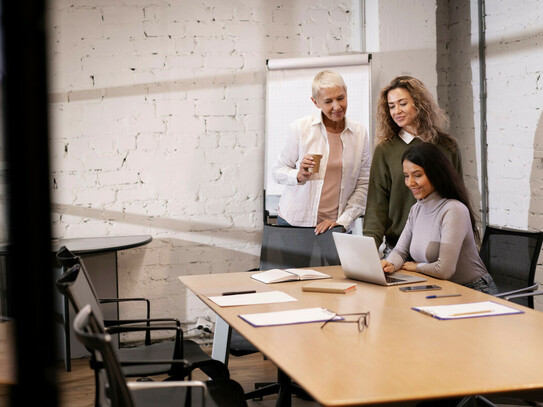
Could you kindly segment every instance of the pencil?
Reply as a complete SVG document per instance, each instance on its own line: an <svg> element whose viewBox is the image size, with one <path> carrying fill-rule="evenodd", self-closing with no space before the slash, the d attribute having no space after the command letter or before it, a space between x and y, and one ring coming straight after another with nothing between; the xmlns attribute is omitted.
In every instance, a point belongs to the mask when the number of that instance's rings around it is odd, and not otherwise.
<svg viewBox="0 0 543 407"><path fill-rule="evenodd" d="M492 310L483 310L479 311L475 311L460 313L453 314L450 316L459 316L468 315L479 314L493 312Z"/></svg>

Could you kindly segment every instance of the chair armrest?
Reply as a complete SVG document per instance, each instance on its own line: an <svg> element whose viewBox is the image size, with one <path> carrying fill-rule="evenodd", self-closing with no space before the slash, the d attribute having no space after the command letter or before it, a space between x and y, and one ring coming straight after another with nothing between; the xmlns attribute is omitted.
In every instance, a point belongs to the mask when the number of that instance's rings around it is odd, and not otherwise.
<svg viewBox="0 0 543 407"><path fill-rule="evenodd" d="M516 294L532 292L538 288L538 283L536 283L531 286L526 287L519 289L500 293L494 295L497 297L501 297L499 298L505 297Z"/></svg>
<svg viewBox="0 0 543 407"><path fill-rule="evenodd" d="M118 362L123 366L149 365L158 365L162 364L173 365L181 365L182 368L186 368L188 372L192 367L192 363L185 359L158 359L154 360L138 360L126 361Z"/></svg>
<svg viewBox="0 0 543 407"><path fill-rule="evenodd" d="M168 330L175 330L175 335L174 352L173 356L175 359L179 359L183 358L183 332L180 326L172 326L150 325L116 325L112 326L106 327L106 332L110 334L115 334L127 332L139 332L146 331L146 339L145 346L150 346L150 340L147 344L147 338L151 331Z"/></svg>
<svg viewBox="0 0 543 407"><path fill-rule="evenodd" d="M168 365L172 366L172 370L176 369L179 373L180 370L183 373L179 376L188 377L188 380L191 380L192 374L193 366L191 362L185 359L176 359L160 360L141 360L123 361L119 361L119 364L124 367L129 366L156 365ZM94 370L98 370L104 368L103 362L97 360L93 357L90 362L90 367Z"/></svg>
<svg viewBox="0 0 543 407"><path fill-rule="evenodd" d="M153 325L149 326L145 325L115 325L106 328L106 332L110 334L115 334L129 332L157 331L160 330L174 330L182 335L182 331L180 327L174 326Z"/></svg>
<svg viewBox="0 0 543 407"><path fill-rule="evenodd" d="M507 300L508 300L516 298L528 297L533 296L543 295L543 291L532 291L534 292L521 293L519 294L509 295L505 297L502 297Z"/></svg>
<svg viewBox="0 0 543 407"><path fill-rule="evenodd" d="M146 302L146 318L150 320L150 302L147 298L139 297L127 297L125 298L100 298L99 301L101 304L116 303L118 304L122 302ZM148 345L151 343L150 332L147 332L145 338L145 344Z"/></svg>
<svg viewBox="0 0 543 407"><path fill-rule="evenodd" d="M202 392L201 403L201 407L203 407L206 405L207 393L207 387L204 382L200 381L173 381L151 382L127 382L129 389L134 392L141 391L148 389L164 389L180 387L193 388L199 388Z"/></svg>
<svg viewBox="0 0 543 407"><path fill-rule="evenodd" d="M104 325L109 326L121 325L134 324L141 324L145 323L148 327L152 323L158 322L163 323L169 322L171 323L175 323L175 326L180 327L181 325L180 320L173 318L155 318L151 319L137 319L115 320L104 320Z"/></svg>
<svg viewBox="0 0 543 407"><path fill-rule="evenodd" d="M104 326L108 327L124 325L145 323L147 326L151 326L152 323L159 322L163 323L168 322L175 323L175 326L180 327L181 325L180 321L175 318L156 318L152 319L139 319L117 320L104 320ZM151 343L150 331L147 331L145 335L145 345L149 346Z"/></svg>

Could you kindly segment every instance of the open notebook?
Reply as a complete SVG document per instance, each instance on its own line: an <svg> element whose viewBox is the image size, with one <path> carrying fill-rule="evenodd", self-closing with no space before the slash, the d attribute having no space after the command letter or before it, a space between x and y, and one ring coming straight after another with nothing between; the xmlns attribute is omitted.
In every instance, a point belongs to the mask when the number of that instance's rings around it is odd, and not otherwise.
<svg viewBox="0 0 543 407"><path fill-rule="evenodd" d="M289 269L273 269L251 275L252 278L267 284L291 281L310 280L329 278L331 278L330 275L311 269L298 269L293 268Z"/></svg>

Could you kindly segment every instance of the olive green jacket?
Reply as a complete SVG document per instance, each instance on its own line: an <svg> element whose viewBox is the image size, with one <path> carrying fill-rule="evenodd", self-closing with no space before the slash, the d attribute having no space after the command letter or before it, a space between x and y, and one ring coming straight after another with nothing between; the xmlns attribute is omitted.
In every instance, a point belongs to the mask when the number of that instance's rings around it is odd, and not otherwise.
<svg viewBox="0 0 543 407"><path fill-rule="evenodd" d="M384 236L391 245L395 245L404 227L411 207L416 201L411 192L405 185L401 159L405 151L411 146L422 142L419 138L415 138L410 144L405 143L399 136L391 140L383 142L376 147L374 152L371 166L366 210L363 225L363 235L373 237L378 248L381 244ZM452 153L444 144L438 143L437 145L450 160L462 179L463 175L460 152L458 148Z"/></svg>

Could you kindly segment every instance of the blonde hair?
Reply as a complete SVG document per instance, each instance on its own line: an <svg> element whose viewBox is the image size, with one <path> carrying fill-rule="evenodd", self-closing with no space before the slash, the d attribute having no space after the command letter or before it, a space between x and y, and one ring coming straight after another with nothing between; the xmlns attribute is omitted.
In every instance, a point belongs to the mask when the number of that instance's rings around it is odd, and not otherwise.
<svg viewBox="0 0 543 407"><path fill-rule="evenodd" d="M347 87L341 75L333 71L328 70L324 70L316 74L313 80L312 85L312 97L317 101L319 90L323 88L341 87L347 92Z"/></svg>
<svg viewBox="0 0 543 407"><path fill-rule="evenodd" d="M456 151L456 143L454 139L445 133L449 123L449 119L445 113L439 106L431 94L422 82L415 78L408 76L400 76L393 79L390 84L381 91L379 100L377 106L377 134L376 143L380 144L397 136L401 129L394 121L389 111L388 100L388 94L391 90L399 88L405 89L409 93L412 98L416 113L414 119L414 124L417 128L418 136L422 141L434 144L441 142L447 146L452 151Z"/></svg>

